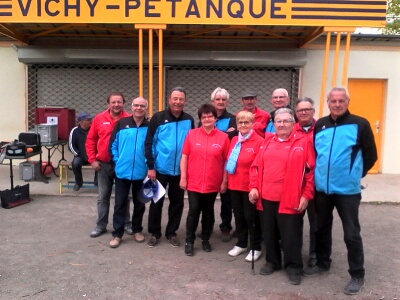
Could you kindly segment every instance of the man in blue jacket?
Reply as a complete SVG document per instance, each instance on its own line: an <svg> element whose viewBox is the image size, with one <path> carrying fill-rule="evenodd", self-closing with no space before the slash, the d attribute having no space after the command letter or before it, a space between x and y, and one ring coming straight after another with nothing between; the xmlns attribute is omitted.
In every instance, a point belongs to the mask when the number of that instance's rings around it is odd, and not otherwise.
<svg viewBox="0 0 400 300"><path fill-rule="evenodd" d="M156 178L165 188L168 186L168 199L169 197L168 220L165 235L173 247L180 247L180 242L175 233L179 228L184 206L184 191L179 187L180 179L180 160L184 141L188 131L194 128L194 121L192 117L183 111L184 106L186 102L186 93L184 89L180 87L173 88L168 101L169 107L163 111L155 113L150 121L145 143L145 153L147 161L148 171L148 177L155 182ZM162 209L164 201L164 196L157 203L151 202L149 213L148 226L148 230L151 236L148 242L149 247L155 247L161 237L161 225Z"/></svg>
<svg viewBox="0 0 400 300"><path fill-rule="evenodd" d="M331 264L333 211L335 206L341 219L344 232L344 239L348 253L349 272L352 278L344 289L344 293L352 295L358 294L364 286L364 274L365 276L363 245L359 220L359 207L361 199L361 180L373 166L377 159L377 152L373 134L369 122L364 118L351 114L348 109L350 99L346 88L340 87L334 87L328 94L327 101L330 111L330 115L319 119L316 123L314 133L314 145L316 152L315 183L316 192L315 197L318 227L316 235L316 248L317 262L316 266L304 269L304 276L312 276L329 271Z"/></svg>
<svg viewBox="0 0 400 300"><path fill-rule="evenodd" d="M117 248L122 241L122 237L124 233L125 220L128 208L128 197L131 189L133 202L132 227L133 236L136 242L144 242L145 238L142 232L142 222L145 209L145 204L138 200L137 194L141 187L148 170L145 160L144 142L147 134L148 126L149 122L145 119L148 107L148 101L141 97L132 100L132 116L121 118L116 124L111 135L109 148L112 159L115 165L115 204L113 218L113 224L114 230L112 233L113 238L110 242L110 248Z"/></svg>

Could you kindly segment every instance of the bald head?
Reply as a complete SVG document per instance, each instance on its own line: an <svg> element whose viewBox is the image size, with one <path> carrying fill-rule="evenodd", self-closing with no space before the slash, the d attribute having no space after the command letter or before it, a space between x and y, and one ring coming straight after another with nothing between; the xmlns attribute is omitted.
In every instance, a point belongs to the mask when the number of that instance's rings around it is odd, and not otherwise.
<svg viewBox="0 0 400 300"><path fill-rule="evenodd" d="M290 99L288 95L288 91L286 89L282 88L279 88L274 90L271 96L271 103L274 107L276 109L283 108L289 105Z"/></svg>

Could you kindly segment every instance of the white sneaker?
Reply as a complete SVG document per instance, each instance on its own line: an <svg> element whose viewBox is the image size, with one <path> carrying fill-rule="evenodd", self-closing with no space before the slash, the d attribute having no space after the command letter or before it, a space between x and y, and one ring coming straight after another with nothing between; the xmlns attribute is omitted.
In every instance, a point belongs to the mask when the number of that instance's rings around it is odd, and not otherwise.
<svg viewBox="0 0 400 300"><path fill-rule="evenodd" d="M235 257L247 251L247 248L243 248L236 246L234 246L228 253L229 256Z"/></svg>
<svg viewBox="0 0 400 300"><path fill-rule="evenodd" d="M256 261L261 257L262 253L262 251L255 250L254 253L254 261ZM252 252L251 250L247 256L246 256L245 260L248 262L252 262Z"/></svg>

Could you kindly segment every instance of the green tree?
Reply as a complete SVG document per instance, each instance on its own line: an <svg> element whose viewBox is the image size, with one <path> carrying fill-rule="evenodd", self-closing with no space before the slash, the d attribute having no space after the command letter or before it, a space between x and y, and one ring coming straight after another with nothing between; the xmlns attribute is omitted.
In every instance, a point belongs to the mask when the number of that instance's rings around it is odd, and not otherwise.
<svg viewBox="0 0 400 300"><path fill-rule="evenodd" d="M400 0L390 0L388 1L387 14L387 18L386 26L383 31L384 34L400 34Z"/></svg>

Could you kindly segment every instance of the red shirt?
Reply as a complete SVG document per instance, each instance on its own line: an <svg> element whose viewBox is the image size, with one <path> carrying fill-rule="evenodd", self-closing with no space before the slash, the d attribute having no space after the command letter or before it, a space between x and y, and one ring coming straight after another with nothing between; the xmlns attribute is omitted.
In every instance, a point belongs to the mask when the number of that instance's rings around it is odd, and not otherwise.
<svg viewBox="0 0 400 300"><path fill-rule="evenodd" d="M104 162L110 162L111 158L108 147L111 134L113 130L115 123L121 118L131 116L127 112L123 111L117 119L112 119L112 118L108 109L95 116L92 123L87 137L86 144L86 149L88 157L88 162L91 163L96 160Z"/></svg>
<svg viewBox="0 0 400 300"><path fill-rule="evenodd" d="M233 190L248 192L250 191L249 186L249 171L250 167L256 156L260 148L264 141L264 139L254 132L253 133L250 138L242 143L236 166L235 174L228 174L228 189ZM235 136L232 140L230 144L229 156L236 143L238 139L238 136Z"/></svg>
<svg viewBox="0 0 400 300"><path fill-rule="evenodd" d="M188 156L187 179L187 190L197 192L204 193L219 192L223 177L223 173L229 147L229 140L227 134L215 128L208 134L201 127L189 131L185 139L182 152L183 154Z"/></svg>

